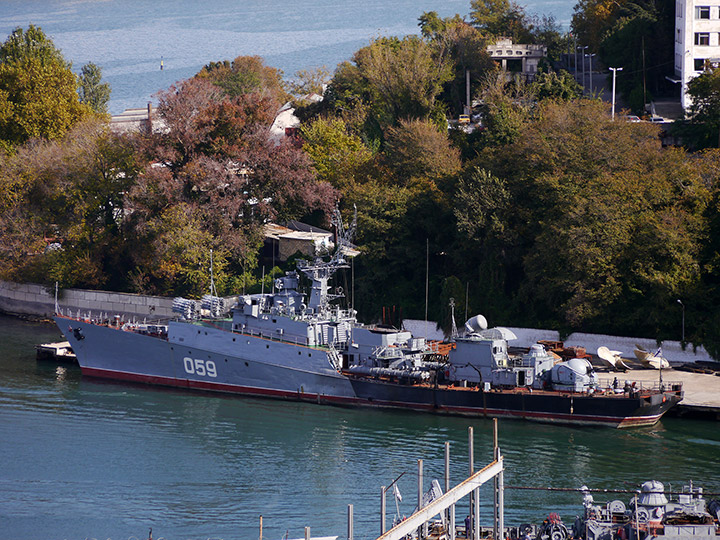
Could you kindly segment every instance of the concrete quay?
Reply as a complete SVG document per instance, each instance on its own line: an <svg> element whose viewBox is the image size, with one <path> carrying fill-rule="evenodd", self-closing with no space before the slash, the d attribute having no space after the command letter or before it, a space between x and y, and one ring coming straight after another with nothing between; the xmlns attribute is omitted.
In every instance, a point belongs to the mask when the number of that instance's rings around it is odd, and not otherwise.
<svg viewBox="0 0 720 540"><path fill-rule="evenodd" d="M684 399L678 406L670 410L666 415L671 416L712 420L720 420L720 376L682 371L674 369L663 369L662 374L663 382L667 385L677 381L683 383ZM659 371L650 369L634 369L624 373L620 372L598 373L600 379L604 380L609 377L617 377L622 387L625 380L636 381L644 386L650 386L659 382Z"/></svg>

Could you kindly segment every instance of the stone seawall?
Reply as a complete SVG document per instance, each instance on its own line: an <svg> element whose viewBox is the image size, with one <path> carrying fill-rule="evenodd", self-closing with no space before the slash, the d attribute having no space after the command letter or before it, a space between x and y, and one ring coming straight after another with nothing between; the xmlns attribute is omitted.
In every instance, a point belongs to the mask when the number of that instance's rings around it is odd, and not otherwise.
<svg viewBox="0 0 720 540"><path fill-rule="evenodd" d="M58 297L58 308L64 315L91 314L97 317L103 314L107 317L118 315L128 318L155 320L169 319L175 316L172 311L173 298L77 289L60 289ZM37 284L22 284L0 281L0 311L15 315L50 318L55 312L55 292Z"/></svg>

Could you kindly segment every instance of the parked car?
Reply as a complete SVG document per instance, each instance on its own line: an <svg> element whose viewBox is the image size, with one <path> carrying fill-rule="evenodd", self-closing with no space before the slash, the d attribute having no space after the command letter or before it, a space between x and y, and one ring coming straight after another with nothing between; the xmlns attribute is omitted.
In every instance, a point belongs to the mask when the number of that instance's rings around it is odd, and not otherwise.
<svg viewBox="0 0 720 540"><path fill-rule="evenodd" d="M470 122L470 116L466 114L460 114L458 118L458 123L461 124L469 124Z"/></svg>

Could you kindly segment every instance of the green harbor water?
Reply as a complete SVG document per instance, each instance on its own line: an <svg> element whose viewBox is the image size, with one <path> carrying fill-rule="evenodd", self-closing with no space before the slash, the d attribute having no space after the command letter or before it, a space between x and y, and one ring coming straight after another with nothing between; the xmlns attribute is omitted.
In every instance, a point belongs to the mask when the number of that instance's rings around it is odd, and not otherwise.
<svg viewBox="0 0 720 540"><path fill-rule="evenodd" d="M398 483L403 499L399 504L400 514L410 515L417 501L417 458L424 459L425 485L444 476L444 442L450 441L452 485L464 479L468 470L468 426L475 428L475 469L491 462L492 420L441 417L426 414L355 409L177 391L84 379L77 367L35 362L35 344L61 339L55 326L0 317L0 539L146 539L151 526L155 539L258 539L260 514L264 517L264 539L301 538L307 525L314 536L347 535L347 504L354 504L356 539L367 540L379 536L379 490L404 472ZM654 427L623 431L600 428L572 428L518 421L500 422L500 443L506 465L506 524L539 522L553 510L569 524L581 510L580 494L512 489L516 486L576 488L636 489L642 482L656 478L675 491L691 480L709 493L720 493L720 423L666 418ZM491 525L491 490L483 488L481 514L484 524ZM388 523L397 510L390 496L387 504ZM464 503L457 513L462 518L467 511ZM607 495L627 501L631 495Z"/></svg>

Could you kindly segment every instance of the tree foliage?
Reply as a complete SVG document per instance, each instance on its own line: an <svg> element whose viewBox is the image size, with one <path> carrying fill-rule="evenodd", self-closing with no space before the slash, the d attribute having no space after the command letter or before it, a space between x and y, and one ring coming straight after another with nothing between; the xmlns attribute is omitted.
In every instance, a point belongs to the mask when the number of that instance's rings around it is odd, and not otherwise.
<svg viewBox="0 0 720 540"><path fill-rule="evenodd" d="M366 178L373 163L374 157L371 151L362 141L358 135L351 133L344 121L340 119L328 119L318 118L310 124L303 127L302 132L304 143L303 147L313 164L319 179L327 182L337 189L345 191L357 181L362 181Z"/></svg>
<svg viewBox="0 0 720 540"><path fill-rule="evenodd" d="M79 79L79 85L80 103L88 105L96 114L108 114L108 104L111 92L109 84L102 82L102 72L100 67L93 63L88 63L82 67Z"/></svg>
<svg viewBox="0 0 720 540"><path fill-rule="evenodd" d="M539 100L550 99L566 101L578 98L582 96L582 89L573 76L565 70L558 72L551 71L538 73L531 84L531 91Z"/></svg>
<svg viewBox="0 0 720 540"><path fill-rule="evenodd" d="M657 0L582 0L576 5L572 25L578 45L588 45L590 52L597 52L603 65L624 67L617 79L618 90L625 95L634 111L638 113L644 113L644 105L650 101L652 95L660 95L668 91L668 82L665 77L673 75L675 8L674 4Z"/></svg>
<svg viewBox="0 0 720 540"><path fill-rule="evenodd" d="M257 56L239 56L232 61L212 62L203 67L196 77L209 80L222 89L231 98L246 94L261 93L270 97L278 102L285 102L288 98L282 76L282 71L265 65L261 57Z"/></svg>
<svg viewBox="0 0 720 540"><path fill-rule="evenodd" d="M0 227L3 239L1 257L6 278L16 279L21 276L42 283L60 282L64 286L98 287L103 286L122 286L122 269L130 270L123 255L125 229L124 218L126 209L123 195L135 182L139 169L134 149L124 137L111 133L102 122L93 121L79 124L60 141L38 142L20 147L14 155L5 157L1 167L3 187L11 194L9 204L0 209ZM113 282L109 276L118 276Z"/></svg>
<svg viewBox="0 0 720 540"><path fill-rule="evenodd" d="M267 128L274 117L276 101L265 92L252 92L229 97L223 89L204 78L192 78L159 95L158 114L165 122L165 129L147 136L145 151L150 164L130 194L135 209L133 220L139 236L146 238L148 245L166 245L157 237L165 234L169 223L175 223L185 214L200 224L213 240L209 246L221 251L235 264L244 267L252 264L261 238L261 226L267 220L298 218L314 209L330 214L336 194L329 184L315 181L306 154L288 141L277 142L271 139ZM151 284L163 277L149 270L143 275ZM167 273L185 281L185 270ZM137 265L146 267L153 261L148 257ZM197 233L191 229L184 229L191 238Z"/></svg>
<svg viewBox="0 0 720 540"><path fill-rule="evenodd" d="M688 94L691 98L691 106L689 111L690 119L690 127L684 135L695 148L720 147L720 68L706 70L698 76L690 80L688 84Z"/></svg>
<svg viewBox="0 0 720 540"><path fill-rule="evenodd" d="M437 184L452 177L460 171L461 165L460 156L458 150L450 145L446 130L441 132L436 125L426 120L415 120L402 120L398 126L389 128L386 137L386 145L385 152L388 168L394 172L394 177L397 184L404 185L414 179L429 179Z"/></svg>
<svg viewBox="0 0 720 540"><path fill-rule="evenodd" d="M662 150L655 139L656 131L649 126L610 121L604 105L593 101L580 101L563 104L547 101L541 102L514 142L500 150L489 149L480 161L495 175L505 179L515 211L504 224L503 237L507 276L514 265L516 283L509 286L523 296L527 315L554 314L556 323L570 327L599 328L620 332L629 326L657 336L667 331L662 309L680 291L690 287L699 278L698 249L704 238L703 214L709 197L701 177L683 152Z"/></svg>
<svg viewBox="0 0 720 540"><path fill-rule="evenodd" d="M444 122L444 107L438 99L444 85L452 76L450 60L443 49L416 36L408 36L404 38L380 38L355 53L352 63L341 64L335 74L328 90L328 105L336 109L354 109L358 103L367 105L364 130L369 139L381 138L384 127L394 125L402 119L418 119L434 118L439 124Z"/></svg>
<svg viewBox="0 0 720 540"><path fill-rule="evenodd" d="M531 24L522 6L509 0L472 0L470 15L472 23L488 38L508 37L517 42L526 43L530 41Z"/></svg>
<svg viewBox="0 0 720 540"><path fill-rule="evenodd" d="M17 146L32 138L59 139L75 124L90 115L90 109L79 102L77 91L77 79L60 53L39 27L32 26L26 31L17 27L0 48L0 140L8 147Z"/></svg>

